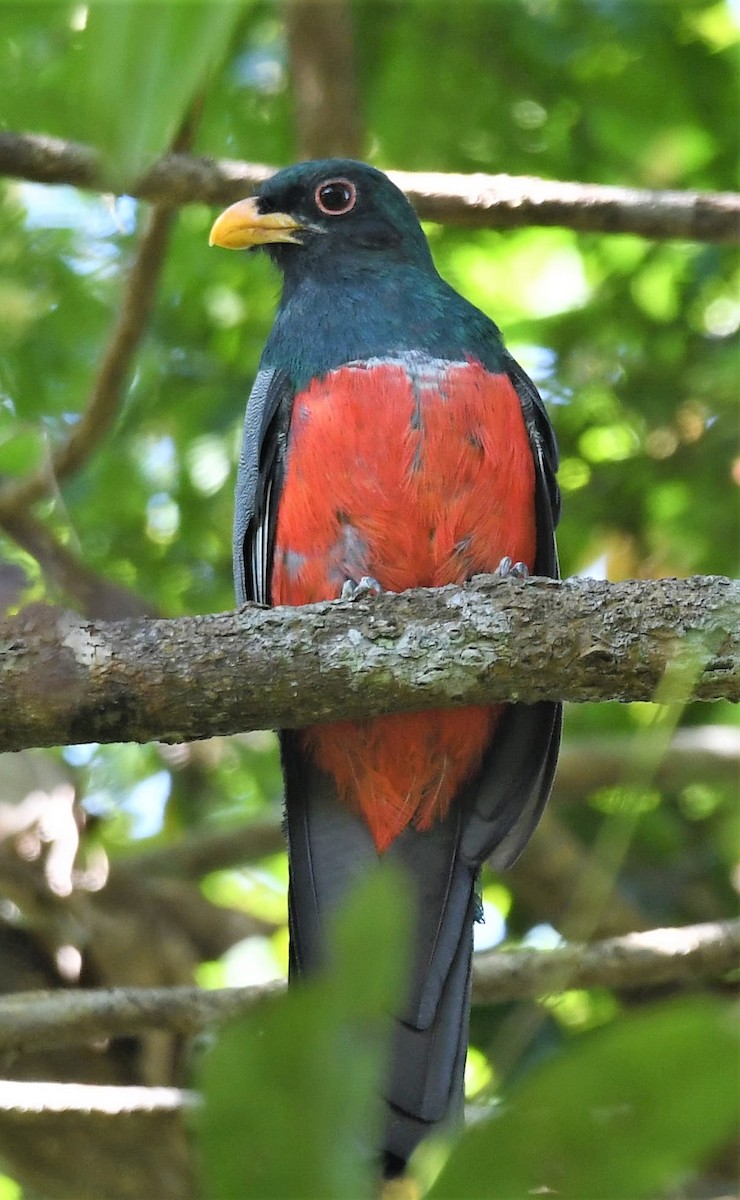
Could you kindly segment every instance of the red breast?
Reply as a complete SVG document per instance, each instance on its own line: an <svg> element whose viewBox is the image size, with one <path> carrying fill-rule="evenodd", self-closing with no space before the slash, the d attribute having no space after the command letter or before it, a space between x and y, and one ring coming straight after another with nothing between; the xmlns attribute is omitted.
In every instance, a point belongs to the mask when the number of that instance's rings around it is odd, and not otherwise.
<svg viewBox="0 0 740 1200"><path fill-rule="evenodd" d="M475 574L493 571L505 554L533 568L535 555L534 465L519 400L507 375L492 375L475 361L451 363L410 355L403 358L349 364L317 380L296 397L290 425L286 473L278 515L272 583L272 603L296 605L337 598L346 579L370 575L389 591L462 582ZM463 781L475 771L495 728L500 708L465 708L314 726L304 733L305 743L319 766L333 775L344 800L362 810L380 851L412 820L422 830L445 813Z"/></svg>

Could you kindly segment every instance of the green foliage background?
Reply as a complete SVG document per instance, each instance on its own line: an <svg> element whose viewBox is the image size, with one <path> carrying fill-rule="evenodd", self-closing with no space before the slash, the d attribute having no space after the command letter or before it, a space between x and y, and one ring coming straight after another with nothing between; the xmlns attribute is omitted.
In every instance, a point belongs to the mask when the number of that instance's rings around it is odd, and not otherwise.
<svg viewBox="0 0 740 1200"><path fill-rule="evenodd" d="M715 245L576 234L568 230L472 231L430 226L427 230L440 271L494 319L548 401L561 444L564 513L560 534L563 570L610 577L732 573L736 568L737 398L740 273L736 254ZM713 1L549 0L485 3L353 2L356 71L367 158L383 168L519 174L672 189L732 189L737 165L737 8ZM211 211L195 204L179 213L152 323L115 426L101 451L37 513L98 575L132 589L164 616L231 608L230 536L233 481L243 410L276 301L278 284L266 260L207 249ZM170 144L195 96L200 98L194 152L281 165L295 158L294 104L282 9L275 3L4 3L0 9L0 126L88 141L101 149L121 185ZM525 1147L537 1133L525 1114L533 1096L566 1090L581 1111L617 1046L630 1056L634 1086L650 1099L642 1117L656 1137L631 1140L609 1123L622 1156L636 1159L632 1176L587 1173L587 1135L570 1141L561 1195L662 1195L695 1168L726 1131L728 1107L709 1043L724 1019L710 1006L680 1007L628 1019L624 997L569 992L540 1010L538 1030L506 1070L498 1057L509 1010L476 1010L472 1078L494 1106L518 1078L510 1111L489 1143L479 1128L469 1135L479 1178L494 1166L504 1137ZM86 402L145 210L137 203L5 180L0 191L0 475L20 479L66 436ZM72 780L89 822L88 840L115 861L137 844L166 845L279 812L281 783L273 739L267 734L218 742L185 769L158 747L91 747L55 752L59 768ZM710 779L665 793L648 778L631 778L625 788L599 792L561 815L575 839L596 849L626 836L620 884L653 925L710 918L730 911L733 813L730 789ZM213 902L280 921L286 868L281 858L205 875L200 886ZM3 597L10 612L29 602L72 603L50 586L38 564L0 531ZM623 733L626 762L654 717L648 705L601 705L568 712L567 736ZM203 983L242 982L284 966L286 938L283 928L223 962L201 965ZM547 921L502 880L486 880L486 897L514 942ZM470 1186L459 1154L429 1193L442 1199ZM734 722L727 705L687 709L683 724ZM270 1057L262 1055L250 1087L269 1095ZM505 1167L508 1197L538 1184ZM676 1123L648 1122L668 1092ZM683 1134L699 1111L709 1115L693 1141ZM538 1094L534 1082L545 1058L554 1072ZM288 1008L266 1027L306 1018ZM678 1071L683 1033L694 1048Z"/></svg>

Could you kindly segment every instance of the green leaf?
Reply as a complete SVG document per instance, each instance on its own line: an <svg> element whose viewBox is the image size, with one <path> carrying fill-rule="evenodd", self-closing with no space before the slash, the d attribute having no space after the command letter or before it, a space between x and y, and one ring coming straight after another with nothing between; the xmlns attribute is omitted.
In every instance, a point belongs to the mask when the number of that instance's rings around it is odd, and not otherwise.
<svg viewBox="0 0 740 1200"><path fill-rule="evenodd" d="M197 0L115 0L92 0L87 4L7 5L1 15L6 41L0 52L0 104L7 124L91 143L104 153L108 168L122 184L129 181L152 159L166 150L194 97L224 60L235 29L247 6L244 0L225 0L217 5Z"/></svg>
<svg viewBox="0 0 740 1200"><path fill-rule="evenodd" d="M23 475L39 465L43 455L45 440L41 431L22 427L18 432L0 440L0 474L17 475Z"/></svg>
<svg viewBox="0 0 740 1200"><path fill-rule="evenodd" d="M503 1200L524 1200L538 1189L550 1189L564 1200L640 1200L672 1187L732 1131L737 1101L737 1033L730 1005L699 999L669 1003L595 1033L537 1072L533 1073L508 1097L502 1114L471 1129L460 1141L428 1195L429 1200Z"/></svg>
<svg viewBox="0 0 740 1200"><path fill-rule="evenodd" d="M147 0L106 3L99 0L90 6L87 28L81 46L81 94L88 122L95 125L96 140L122 179L129 179L156 155L163 152L172 140L188 106L213 69L220 64L244 7L238 3L171 2L152 4Z"/></svg>
<svg viewBox="0 0 740 1200"><path fill-rule="evenodd" d="M356 888L329 934L331 969L321 977L270 1002L224 1029L204 1060L200 1081L205 1103L200 1123L205 1195L211 1200L242 1200L246 1195L268 1200L289 1197L341 1200L371 1196L374 1176L373 1158L383 1118L381 1092L391 1033L390 1011L396 1007L408 933L409 903L400 877L383 865Z"/></svg>
<svg viewBox="0 0 740 1200"><path fill-rule="evenodd" d="M0 1200L22 1200L22 1191L20 1186L15 1180L4 1174L0 1176Z"/></svg>

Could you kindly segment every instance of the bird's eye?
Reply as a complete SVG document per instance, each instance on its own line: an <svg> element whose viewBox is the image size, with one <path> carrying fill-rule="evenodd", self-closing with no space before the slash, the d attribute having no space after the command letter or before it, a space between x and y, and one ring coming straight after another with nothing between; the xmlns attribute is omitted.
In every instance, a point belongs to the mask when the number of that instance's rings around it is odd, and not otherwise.
<svg viewBox="0 0 740 1200"><path fill-rule="evenodd" d="M315 202L318 209L324 214L334 216L343 215L349 212L354 208L357 197L355 185L346 178L328 179L317 186L315 193Z"/></svg>

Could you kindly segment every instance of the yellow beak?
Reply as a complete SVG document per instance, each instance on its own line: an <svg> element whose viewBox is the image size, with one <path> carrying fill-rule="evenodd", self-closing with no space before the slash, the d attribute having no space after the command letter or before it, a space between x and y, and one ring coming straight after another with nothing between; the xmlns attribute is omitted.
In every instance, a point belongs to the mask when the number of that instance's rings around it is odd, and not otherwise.
<svg viewBox="0 0 740 1200"><path fill-rule="evenodd" d="M258 209L256 200L250 198L236 202L226 209L215 221L209 234L209 244L231 249L242 249L265 244L281 242L300 244L300 238L294 235L302 229L301 224L287 213L275 213L261 214Z"/></svg>

